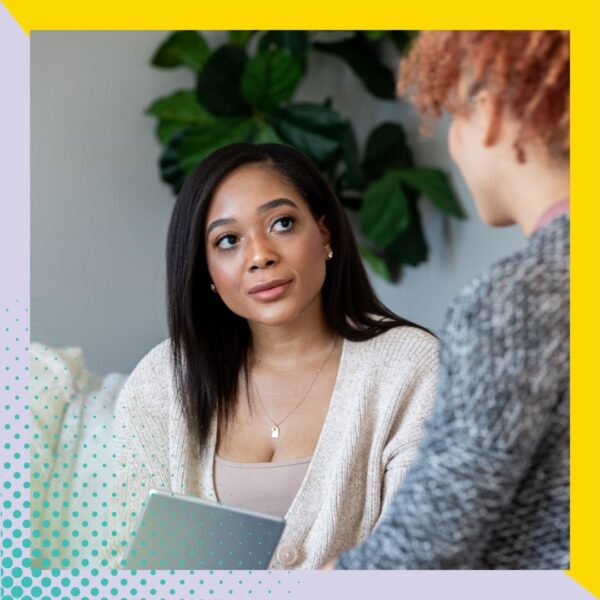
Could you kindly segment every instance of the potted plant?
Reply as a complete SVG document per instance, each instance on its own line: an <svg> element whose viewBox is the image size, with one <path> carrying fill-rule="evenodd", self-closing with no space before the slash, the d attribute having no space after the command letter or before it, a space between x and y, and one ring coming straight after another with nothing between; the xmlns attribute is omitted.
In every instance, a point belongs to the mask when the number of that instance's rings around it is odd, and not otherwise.
<svg viewBox="0 0 600 600"><path fill-rule="evenodd" d="M325 52L345 61L370 93L378 99L395 100L394 72L380 58L386 45L402 55L415 33L402 31L353 31L332 40L324 40L316 31L229 31L226 43L212 49L200 32L181 31L172 34L158 47L151 64L159 68L187 67L193 74L193 87L154 100L145 112L157 119L156 135L163 148L160 160L160 176L177 193L188 173L209 153L228 143L244 141L257 143L276 142L291 145L308 155L318 166L347 209L357 213L361 255L377 274L389 281L398 281L403 265L415 266L427 260L428 250L418 205L424 196L446 215L460 219L465 216L444 172L438 169L416 165L403 128L399 122L383 122L371 131L363 148L358 147L352 122L341 117L328 98L320 98L312 102L294 102L294 93L301 79L308 76L307 57L309 52Z"/></svg>

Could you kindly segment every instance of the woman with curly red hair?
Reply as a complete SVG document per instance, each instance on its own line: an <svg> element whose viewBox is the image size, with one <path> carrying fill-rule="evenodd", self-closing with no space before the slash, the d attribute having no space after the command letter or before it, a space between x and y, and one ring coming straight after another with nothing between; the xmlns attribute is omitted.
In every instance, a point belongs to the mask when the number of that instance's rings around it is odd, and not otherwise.
<svg viewBox="0 0 600 600"><path fill-rule="evenodd" d="M422 446L390 508L367 541L338 557L336 567L342 569L564 569L569 567L569 198L569 33L560 31L443 31L422 33L401 66L400 92L413 91L413 101L426 118L426 129L445 109L453 116L448 137L449 151L465 179L482 220L492 226L518 224L527 238L525 248L490 267L461 292L449 309L442 334L440 379L437 400Z"/></svg>

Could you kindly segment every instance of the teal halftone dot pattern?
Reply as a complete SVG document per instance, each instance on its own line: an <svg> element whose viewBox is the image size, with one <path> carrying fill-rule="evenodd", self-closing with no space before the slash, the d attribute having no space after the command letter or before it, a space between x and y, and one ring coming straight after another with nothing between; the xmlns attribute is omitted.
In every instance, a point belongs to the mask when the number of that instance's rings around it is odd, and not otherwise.
<svg viewBox="0 0 600 600"><path fill-rule="evenodd" d="M38 344L29 344L29 310L22 302L15 301L13 305L0 311L0 388L2 392L2 430L0 462L4 475L0 489L0 520L2 527L0 550L0 584L4 598L20 600L129 600L146 599L165 600L191 598L202 600L293 597L301 580L291 572L251 571L120 571L101 568L99 551L110 535L104 504L111 485L111 423L115 400L123 381L123 377L98 378L87 373L76 349L53 350ZM66 374L75 375L75 383L66 384Z"/></svg>
<svg viewBox="0 0 600 600"><path fill-rule="evenodd" d="M2 349L0 364L0 384L2 403L1 465L3 474L0 492L0 521L2 528L0 552L0 584L5 592L4 597L17 598L29 597L25 586L31 565L29 552L30 546L30 491L29 470L30 466L28 376L28 357L29 319L28 308L17 300L12 306L3 308L0 314L0 345Z"/></svg>

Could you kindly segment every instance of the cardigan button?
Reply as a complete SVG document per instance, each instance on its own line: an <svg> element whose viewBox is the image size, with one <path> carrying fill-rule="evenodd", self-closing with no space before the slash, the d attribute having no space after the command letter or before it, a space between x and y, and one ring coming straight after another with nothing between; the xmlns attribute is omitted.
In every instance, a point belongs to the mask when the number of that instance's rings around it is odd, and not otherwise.
<svg viewBox="0 0 600 600"><path fill-rule="evenodd" d="M283 566L291 566L297 561L298 557L298 551L296 547L288 544L280 547L277 551L276 556Z"/></svg>

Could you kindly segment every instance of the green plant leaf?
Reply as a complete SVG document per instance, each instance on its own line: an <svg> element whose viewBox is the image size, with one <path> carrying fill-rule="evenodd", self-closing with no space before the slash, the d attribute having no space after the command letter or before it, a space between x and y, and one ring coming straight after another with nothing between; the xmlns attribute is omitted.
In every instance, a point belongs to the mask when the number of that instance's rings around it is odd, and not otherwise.
<svg viewBox="0 0 600 600"><path fill-rule="evenodd" d="M411 150L407 144L404 130L400 124L387 122L379 126L370 133L366 146L365 157L363 163L363 170L369 179L379 178L391 167L412 167L414 163Z"/></svg>
<svg viewBox="0 0 600 600"><path fill-rule="evenodd" d="M305 31L291 30L293 31L278 30L273 31L268 31L261 39L259 45L259 51L265 51L275 48L287 50L296 60L303 70L305 69L308 49L308 33Z"/></svg>
<svg viewBox="0 0 600 600"><path fill-rule="evenodd" d="M314 47L319 50L339 57L346 61L350 67L361 80L369 91L377 97L385 99L395 99L395 80L393 72L381 62L373 45L358 31L352 38L330 43L318 42L314 43Z"/></svg>
<svg viewBox="0 0 600 600"><path fill-rule="evenodd" d="M339 152L339 142L321 133L308 130L291 122L286 121L282 118L270 119L274 126L275 130L283 141L303 152L312 158L318 165L323 166L329 162L333 156Z"/></svg>
<svg viewBox="0 0 600 600"><path fill-rule="evenodd" d="M340 155L340 143L339 138L340 128L343 124L339 115L327 107L322 105L304 103L278 109L267 117L268 122L272 125L282 141L295 147L309 156L320 166L325 166Z"/></svg>
<svg viewBox="0 0 600 600"><path fill-rule="evenodd" d="M302 74L302 70L294 58L286 50L274 49L263 52L260 52L248 62L244 70L241 81L241 91L246 101L255 108L268 112L274 109L281 103L289 99L293 94Z"/></svg>
<svg viewBox="0 0 600 600"><path fill-rule="evenodd" d="M363 190L365 183L365 177L359 159L358 149L353 127L351 123L348 121L343 123L340 129L340 135L341 157L345 167L342 179L344 187L356 190Z"/></svg>
<svg viewBox="0 0 600 600"><path fill-rule="evenodd" d="M336 111L332 109L329 100L323 104L311 103L299 103L288 106L280 111L289 120L300 126L321 131L335 131L344 124L341 117Z"/></svg>
<svg viewBox="0 0 600 600"><path fill-rule="evenodd" d="M403 169L394 171L395 175L404 183L429 198L431 202L444 212L460 219L467 218L451 187L447 176L444 172L434 168L430 168L418 167L419 168Z"/></svg>
<svg viewBox="0 0 600 600"><path fill-rule="evenodd" d="M243 97L240 88L240 80L248 60L244 48L238 45L227 44L218 48L208 59L198 77L197 90L197 97L199 101L211 114L221 117L228 117L245 116L251 114L251 109Z"/></svg>
<svg viewBox="0 0 600 600"><path fill-rule="evenodd" d="M367 189L360 211L360 220L363 232L368 239L379 247L385 248L403 231L409 226L410 218L409 202L398 179L392 175L387 175L372 183Z"/></svg>
<svg viewBox="0 0 600 600"><path fill-rule="evenodd" d="M249 141L255 128L255 122L251 119L215 119L211 122L200 126L189 126L178 135L173 138L163 153L160 160L161 175L163 180L172 185L174 191L178 192L186 176L208 155L222 146L232 143Z"/></svg>
<svg viewBox="0 0 600 600"><path fill-rule="evenodd" d="M166 146L176 135L184 130L188 126L185 124L180 122L174 121L160 120L157 124L155 131L155 133L161 145Z"/></svg>
<svg viewBox="0 0 600 600"><path fill-rule="evenodd" d="M179 134L176 135L164 149L159 161L160 174L163 181L171 186L174 193L178 194L184 182L187 175L181 167L177 150L173 148L173 144L186 130L182 130Z"/></svg>
<svg viewBox="0 0 600 600"><path fill-rule="evenodd" d="M390 31L389 34L397 49L400 54L403 55L407 52L418 32L414 31L406 31L399 30L395 31Z"/></svg>
<svg viewBox="0 0 600 600"><path fill-rule="evenodd" d="M367 39L371 41L377 41L383 38L389 32L387 31L365 30L364 34Z"/></svg>
<svg viewBox="0 0 600 600"><path fill-rule="evenodd" d="M168 96L156 99L146 110L145 113L160 118L156 130L157 137L162 145L166 145L174 136L185 128L188 124L201 124L215 119L199 104L193 91L185 90L180 90Z"/></svg>
<svg viewBox="0 0 600 600"><path fill-rule="evenodd" d="M402 264L406 264L414 266L426 261L428 257L428 247L422 227L420 214L416 202L409 202L410 223L406 230L400 233L385 250L385 255L386 261L394 279L399 273L399 269Z"/></svg>
<svg viewBox="0 0 600 600"><path fill-rule="evenodd" d="M255 30L233 30L229 32L229 41L230 43L239 45L243 47L246 47L251 38L258 32Z"/></svg>
<svg viewBox="0 0 600 600"><path fill-rule="evenodd" d="M281 143L281 139L279 137L276 132L268 123L262 122L257 125L252 135L251 141L258 144L267 143Z"/></svg>
<svg viewBox="0 0 600 600"><path fill-rule="evenodd" d="M364 245L359 244L358 249L361 256L376 274L380 276L384 279L391 282L392 280L392 275L384 258L383 258L373 251Z"/></svg>
<svg viewBox="0 0 600 600"><path fill-rule="evenodd" d="M190 127L184 136L179 140L178 149L182 168L187 173L194 169L201 160L220 147L231 143L248 141L253 131L254 123L251 119L240 120L218 119L211 124L198 127Z"/></svg>
<svg viewBox="0 0 600 600"><path fill-rule="evenodd" d="M169 96L158 98L144 111L147 114L155 116L163 120L172 121L189 124L197 124L205 122L214 118L199 104L194 92L187 90L181 90L175 92Z"/></svg>
<svg viewBox="0 0 600 600"><path fill-rule="evenodd" d="M151 64L160 68L172 68L182 66L186 66L196 72L200 70L210 54L210 50L206 41L197 31L179 31L172 34L158 49L151 60Z"/></svg>

